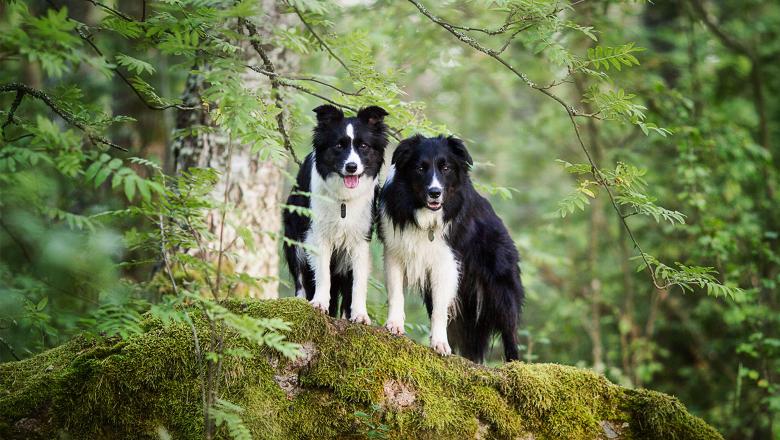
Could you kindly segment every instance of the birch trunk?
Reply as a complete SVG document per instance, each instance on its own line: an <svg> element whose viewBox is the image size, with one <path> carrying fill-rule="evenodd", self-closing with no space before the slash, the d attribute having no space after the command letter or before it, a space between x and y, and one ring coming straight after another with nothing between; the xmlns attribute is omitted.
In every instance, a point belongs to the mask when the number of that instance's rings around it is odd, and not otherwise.
<svg viewBox="0 0 780 440"><path fill-rule="evenodd" d="M221 178L214 190L215 200L223 200L227 186L227 202L231 207L226 214L222 242L224 249L231 257L231 270L245 273L259 280L260 288L238 289L235 293L256 298L278 298L279 259L277 234L281 231L280 201L283 184L282 164L268 160L264 161L246 145L232 141L232 154L228 154L229 139L226 133L217 130L210 133L187 136L176 140L172 146L174 170L178 173L191 167L213 168L221 172ZM189 74L182 98L186 106L197 106L198 110L179 110L175 129L180 130L195 126L214 126L207 110L202 108L201 94L205 87L202 75ZM266 16L258 30L260 35L270 35L272 27L285 24L289 19L281 13L273 1L262 0L261 4ZM279 71L293 72L298 65L296 57L280 48L264 47ZM247 69L243 77L247 90L270 90L271 85L266 77ZM215 237L215 242L208 244L209 249L218 250L222 216L217 209L208 215L208 224ZM243 50L246 64L262 66L262 60L247 42ZM237 233L239 226L250 230L253 246L246 243Z"/></svg>

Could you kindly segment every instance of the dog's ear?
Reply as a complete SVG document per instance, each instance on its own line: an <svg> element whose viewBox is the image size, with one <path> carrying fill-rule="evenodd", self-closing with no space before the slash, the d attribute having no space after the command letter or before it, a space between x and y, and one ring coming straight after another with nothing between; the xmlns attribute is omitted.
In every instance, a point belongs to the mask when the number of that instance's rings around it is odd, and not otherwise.
<svg viewBox="0 0 780 440"><path fill-rule="evenodd" d="M363 122L373 126L379 123L383 122L384 117L389 114L382 108L377 106L369 106L358 111L357 116Z"/></svg>
<svg viewBox="0 0 780 440"><path fill-rule="evenodd" d="M317 116L318 124L323 124L328 123L337 122L342 120L344 116L343 112L338 108L332 105L326 104L328 105L322 105L313 109Z"/></svg>
<svg viewBox="0 0 780 440"><path fill-rule="evenodd" d="M453 153L457 157L467 165L467 167L471 167L473 164L473 160L468 152L466 147L463 141L453 136L449 136L446 140L449 147Z"/></svg>
<svg viewBox="0 0 780 440"><path fill-rule="evenodd" d="M396 169L403 168L408 160L410 159L415 149L419 144L422 138L419 134L403 140L399 143L394 152L391 160L391 164L395 165Z"/></svg>

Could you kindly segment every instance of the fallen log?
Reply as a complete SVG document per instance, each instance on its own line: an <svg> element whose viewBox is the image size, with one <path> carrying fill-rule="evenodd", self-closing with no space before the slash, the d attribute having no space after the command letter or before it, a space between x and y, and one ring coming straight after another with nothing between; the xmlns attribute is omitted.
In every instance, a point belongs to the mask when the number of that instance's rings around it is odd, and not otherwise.
<svg viewBox="0 0 780 440"><path fill-rule="evenodd" d="M324 317L302 300L226 301L227 308L257 317L279 317L293 324L288 338L303 345L302 356L293 362L267 348L253 347L236 335L228 334L227 346L248 348L255 356L225 360L221 397L242 407L241 418L256 439L342 438L457 439L718 439L722 436L700 419L690 414L676 398L649 390L623 388L588 370L554 364L507 363L495 369L477 365L457 356L444 358L406 338L393 336L382 329ZM156 438L165 432L173 439L203 438L203 411L200 374L189 326L182 324L165 324L149 317L143 324L145 332L125 339L79 337L61 346L22 361L0 364L0 438ZM205 321L193 311L194 324L203 333L208 332Z"/></svg>

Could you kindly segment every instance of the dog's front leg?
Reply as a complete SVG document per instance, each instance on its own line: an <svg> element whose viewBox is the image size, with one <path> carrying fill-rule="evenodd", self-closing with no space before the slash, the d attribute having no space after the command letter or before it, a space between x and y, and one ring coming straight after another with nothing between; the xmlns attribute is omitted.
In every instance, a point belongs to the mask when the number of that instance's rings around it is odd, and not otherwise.
<svg viewBox="0 0 780 440"><path fill-rule="evenodd" d="M457 294L458 284L458 278L457 271L452 271L442 270L440 271L435 271L430 275L431 279L431 297L432 301L431 320L431 332L430 345L439 355L447 356L452 353L448 340L447 333L448 316L449 310Z"/></svg>
<svg viewBox="0 0 780 440"><path fill-rule="evenodd" d="M395 256L385 251L384 260L386 279L386 286L388 297L388 317L386 323L386 327L390 333L400 336L404 334L404 324L405 318L404 307L403 284L403 268Z"/></svg>
<svg viewBox="0 0 780 440"><path fill-rule="evenodd" d="M328 313L330 300L331 278L330 265L332 250L330 245L322 244L317 247L318 255L310 254L310 261L314 271L315 283L315 292L310 304L316 309L326 314Z"/></svg>
<svg viewBox="0 0 780 440"><path fill-rule="evenodd" d="M350 319L353 322L370 325L371 321L368 315L366 307L368 282L371 266L369 242L361 240L355 247L351 253L353 277L352 296Z"/></svg>

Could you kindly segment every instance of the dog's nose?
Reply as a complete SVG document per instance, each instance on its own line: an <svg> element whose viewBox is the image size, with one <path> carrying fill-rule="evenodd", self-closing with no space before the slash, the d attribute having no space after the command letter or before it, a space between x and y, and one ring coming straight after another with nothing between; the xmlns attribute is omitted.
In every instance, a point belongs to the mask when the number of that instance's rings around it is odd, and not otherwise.
<svg viewBox="0 0 780 440"><path fill-rule="evenodd" d="M432 199L437 199L441 196L442 192L441 188L429 188L428 191L428 197Z"/></svg>
<svg viewBox="0 0 780 440"><path fill-rule="evenodd" d="M345 170L349 173L353 173L357 171L358 167L358 165L357 164L353 162L346 163Z"/></svg>

